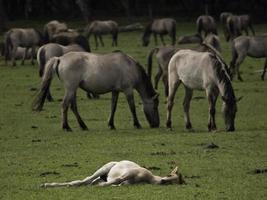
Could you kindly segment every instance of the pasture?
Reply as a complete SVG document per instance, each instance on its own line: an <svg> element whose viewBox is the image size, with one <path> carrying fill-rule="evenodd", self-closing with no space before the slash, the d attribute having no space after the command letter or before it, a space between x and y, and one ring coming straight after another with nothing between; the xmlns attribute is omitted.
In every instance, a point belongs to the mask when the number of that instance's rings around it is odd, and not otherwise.
<svg viewBox="0 0 267 200"><path fill-rule="evenodd" d="M162 81L159 85L160 100L159 111L161 120L160 129L150 129L143 112L139 96L135 92L135 99L138 117L143 128L139 130L134 128L130 111L124 95L120 94L115 120L116 131L109 130L107 126L107 120L110 113L110 102L111 94L101 95L100 99L93 100L87 99L85 92L79 90L77 101L79 111L90 131L81 131L73 114L69 111L69 122L74 132L62 132L60 124L60 102L64 93L61 83L55 75L52 84L51 91L55 101L51 103L45 102L44 111L37 113L31 111L31 104L36 91L40 85L37 64L33 67L28 60L25 66L20 66L19 61L16 67L6 66L2 57L0 63L0 159L0 199L10 200L21 199L125 199L219 199L265 199L267 194L267 178L266 173L258 173L257 169L267 169L267 80L262 81L257 71L263 69L264 59L255 59L247 58L240 68L244 82L233 80L236 97L245 96L238 104L238 110L236 120L236 131L232 133L226 133L220 110L222 101L219 97L216 107L217 111L216 117L218 132L207 132L208 108L208 103L204 92L195 92L193 98L190 111L192 124L196 132L186 132L184 126L182 105L184 90L181 86L176 95L173 113L173 132L165 129L166 115L166 107ZM143 185L116 187L88 187L45 189L38 187L42 182L56 182L79 179L86 177L107 161L130 159L150 169L155 175L167 175L174 166L178 165L188 184L180 186L175 185L165 186ZM141 32L119 33L118 42L118 47L111 47L111 36L103 37L106 47L101 47L95 52L104 53L119 49L132 56L146 68L146 58L149 51L154 45L153 37L148 47L141 47ZM195 24L191 22L177 22L177 36L195 33ZM228 64L231 58L230 45L224 41L221 28L219 31L223 55ZM41 30L43 23L19 21L14 23L11 27L36 27ZM267 33L266 24L255 25L256 34ZM81 27L85 25L75 21L67 24L71 27ZM154 59L152 74L156 74L157 66ZM216 144L219 148L212 148L212 143ZM92 52L95 44L91 39ZM171 41L166 38L167 43Z"/></svg>

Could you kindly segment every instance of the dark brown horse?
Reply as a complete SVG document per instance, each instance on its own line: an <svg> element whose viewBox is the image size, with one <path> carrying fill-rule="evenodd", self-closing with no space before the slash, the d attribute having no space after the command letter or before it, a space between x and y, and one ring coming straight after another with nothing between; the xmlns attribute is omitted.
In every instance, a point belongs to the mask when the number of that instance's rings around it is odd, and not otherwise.
<svg viewBox="0 0 267 200"><path fill-rule="evenodd" d="M198 17L196 22L198 34L202 36L202 30L204 33L204 37L205 37L210 33L216 34L217 36L217 29L215 21L213 17L208 15L202 15Z"/></svg>
<svg viewBox="0 0 267 200"><path fill-rule="evenodd" d="M174 19L170 18L164 18L162 19L156 19L149 23L145 28L142 39L143 41L143 46L148 46L151 34L153 34L155 41L156 46L157 44L157 35L159 35L162 43L164 46L165 44L163 36L168 34L171 38L172 42L172 45L175 45L176 39L176 22Z"/></svg>

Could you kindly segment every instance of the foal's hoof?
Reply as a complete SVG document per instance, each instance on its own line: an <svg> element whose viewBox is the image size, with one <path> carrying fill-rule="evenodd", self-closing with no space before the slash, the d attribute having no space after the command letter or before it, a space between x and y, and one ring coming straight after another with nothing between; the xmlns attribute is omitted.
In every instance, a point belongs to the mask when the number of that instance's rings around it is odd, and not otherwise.
<svg viewBox="0 0 267 200"><path fill-rule="evenodd" d="M194 133L195 131L192 127L185 130L190 133Z"/></svg>
<svg viewBox="0 0 267 200"><path fill-rule="evenodd" d="M82 131L88 131L89 130L87 126L83 127L81 127Z"/></svg>

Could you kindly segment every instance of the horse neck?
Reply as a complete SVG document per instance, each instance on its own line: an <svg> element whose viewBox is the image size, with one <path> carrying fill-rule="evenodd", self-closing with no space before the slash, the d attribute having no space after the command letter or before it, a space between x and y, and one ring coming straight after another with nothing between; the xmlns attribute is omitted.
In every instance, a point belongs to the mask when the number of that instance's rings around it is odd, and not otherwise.
<svg viewBox="0 0 267 200"><path fill-rule="evenodd" d="M147 99L151 99L156 93L153 87L151 82L145 72L143 68L138 64L137 65L139 69L139 79L137 83L135 89L136 87L137 92L139 93L141 97L143 102Z"/></svg>

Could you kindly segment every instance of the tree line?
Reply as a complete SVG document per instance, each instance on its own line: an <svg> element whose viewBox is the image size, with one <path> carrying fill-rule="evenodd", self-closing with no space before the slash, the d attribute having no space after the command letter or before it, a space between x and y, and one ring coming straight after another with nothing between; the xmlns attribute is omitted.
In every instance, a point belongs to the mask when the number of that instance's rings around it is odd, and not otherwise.
<svg viewBox="0 0 267 200"><path fill-rule="evenodd" d="M0 0L0 28L1 30L5 29L6 24L9 20L28 19L48 18L71 19L81 19L87 22L89 22L94 19L105 19L115 17L125 17L129 22L134 21L136 17L144 17L151 18L165 16L171 16L177 18L182 17L189 20L194 19L199 15L206 13L217 17L221 12L226 11L232 12L238 14L251 14L256 22L264 22L267 18L267 13L265 10L267 7L267 0L186 0L109 0L29 0Z"/></svg>

